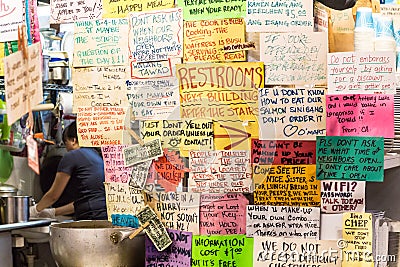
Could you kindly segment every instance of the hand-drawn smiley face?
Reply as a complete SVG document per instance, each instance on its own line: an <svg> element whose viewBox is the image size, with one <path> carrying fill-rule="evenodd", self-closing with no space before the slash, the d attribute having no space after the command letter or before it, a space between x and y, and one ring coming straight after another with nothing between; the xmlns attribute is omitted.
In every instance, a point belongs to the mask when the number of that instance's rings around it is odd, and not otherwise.
<svg viewBox="0 0 400 267"><path fill-rule="evenodd" d="M284 127L283 132L285 135L285 136L289 137L295 134L298 130L298 126L290 124L289 124Z"/></svg>

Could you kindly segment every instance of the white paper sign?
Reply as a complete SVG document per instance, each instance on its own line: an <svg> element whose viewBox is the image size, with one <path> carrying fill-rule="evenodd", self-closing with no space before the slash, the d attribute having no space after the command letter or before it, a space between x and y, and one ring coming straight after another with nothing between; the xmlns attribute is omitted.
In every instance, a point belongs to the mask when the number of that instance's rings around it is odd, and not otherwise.
<svg viewBox="0 0 400 267"><path fill-rule="evenodd" d="M2 0L0 3L0 42L12 41L18 39L18 26L24 22L23 11L23 0L10 0L6 1Z"/></svg>
<svg viewBox="0 0 400 267"><path fill-rule="evenodd" d="M321 211L327 213L359 212L365 212L365 181L346 181L326 180L322 180L321 183Z"/></svg>
<svg viewBox="0 0 400 267"><path fill-rule="evenodd" d="M54 24L67 23L72 23L76 21L88 20L92 20L100 18L103 10L102 5L102 0L51 0L50 3L50 23Z"/></svg>

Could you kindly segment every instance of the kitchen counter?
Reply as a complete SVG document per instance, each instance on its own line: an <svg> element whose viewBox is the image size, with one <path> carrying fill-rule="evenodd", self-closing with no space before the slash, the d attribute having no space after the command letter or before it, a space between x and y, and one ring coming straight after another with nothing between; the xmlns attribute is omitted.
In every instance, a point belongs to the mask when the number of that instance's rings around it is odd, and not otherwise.
<svg viewBox="0 0 400 267"><path fill-rule="evenodd" d="M35 227L48 226L51 224L52 220L48 219L42 219L38 220L33 220L26 222L15 223L9 224L4 224L0 225L0 232L10 231L20 229L30 228Z"/></svg>

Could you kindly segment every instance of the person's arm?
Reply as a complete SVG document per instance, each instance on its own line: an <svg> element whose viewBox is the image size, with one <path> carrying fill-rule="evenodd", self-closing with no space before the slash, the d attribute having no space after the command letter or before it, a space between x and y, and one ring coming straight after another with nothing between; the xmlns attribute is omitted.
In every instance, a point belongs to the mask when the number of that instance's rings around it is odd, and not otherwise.
<svg viewBox="0 0 400 267"><path fill-rule="evenodd" d="M42 198L36 206L36 210L39 212L46 208L50 207L53 204L57 201L63 192L70 178L70 175L66 173L62 172L57 172L55 179L50 189L49 190Z"/></svg>
<svg viewBox="0 0 400 267"><path fill-rule="evenodd" d="M55 216L64 215L69 215L73 213L74 213L74 207L73 202L70 203L60 207L55 208Z"/></svg>

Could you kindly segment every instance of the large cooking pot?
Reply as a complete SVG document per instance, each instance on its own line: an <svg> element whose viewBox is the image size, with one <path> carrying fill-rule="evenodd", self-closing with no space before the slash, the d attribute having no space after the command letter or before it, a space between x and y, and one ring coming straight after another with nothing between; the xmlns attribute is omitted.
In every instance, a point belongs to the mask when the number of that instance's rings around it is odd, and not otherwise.
<svg viewBox="0 0 400 267"><path fill-rule="evenodd" d="M144 266L145 254L145 237L143 233L140 234L132 240L128 239L115 243L110 240L110 236L114 233L120 231L128 231L133 229L131 228L113 226L110 221L102 220L80 221L62 223L58 223L50 225L50 246L53 257L59 267L88 267L109 266L114 267L118 266L135 267L140 267Z"/></svg>
<svg viewBox="0 0 400 267"><path fill-rule="evenodd" d="M14 223L25 222L29 221L29 209L31 196L7 196L5 197L0 197L0 224L9 224Z"/></svg>

